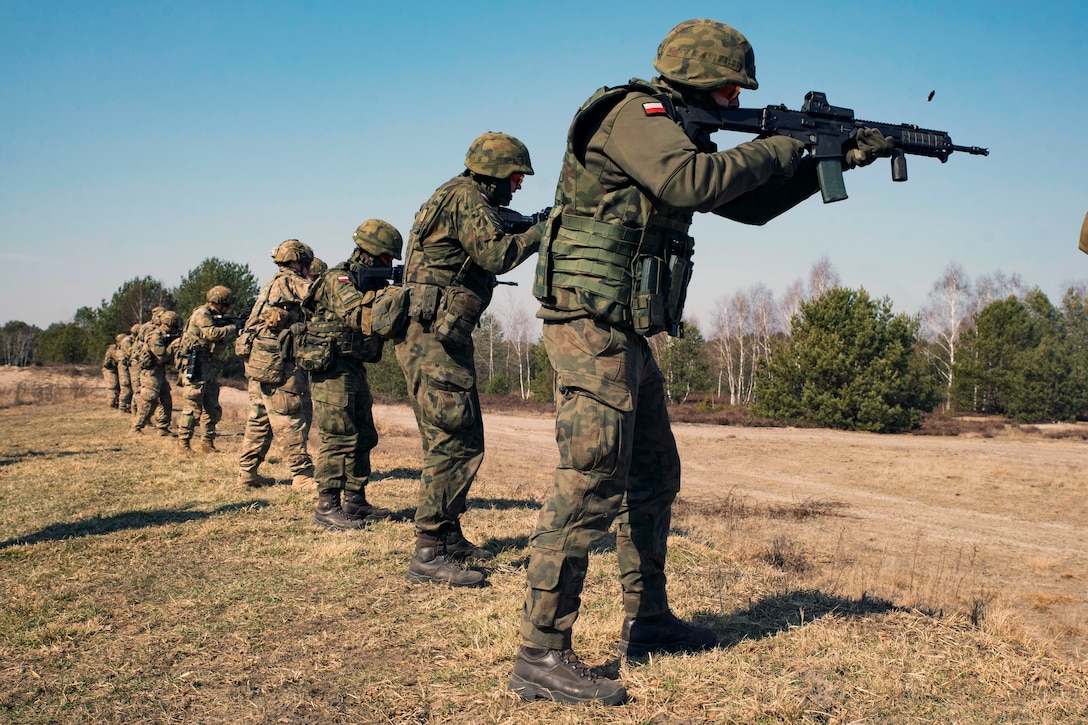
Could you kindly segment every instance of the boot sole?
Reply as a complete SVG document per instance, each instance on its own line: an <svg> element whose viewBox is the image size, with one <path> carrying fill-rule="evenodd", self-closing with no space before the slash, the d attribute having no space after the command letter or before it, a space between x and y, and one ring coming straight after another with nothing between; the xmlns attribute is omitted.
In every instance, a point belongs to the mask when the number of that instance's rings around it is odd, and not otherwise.
<svg viewBox="0 0 1088 725"><path fill-rule="evenodd" d="M409 571L405 576L407 581L414 584L433 584L446 585L459 588L480 588L486 583L486 579L482 579L475 583L469 583L459 584L446 579L432 577L432 576Z"/></svg>
<svg viewBox="0 0 1088 725"><path fill-rule="evenodd" d="M713 649L717 644L701 644L693 645L679 644L645 645L621 642L619 646L619 655L629 658L645 657L651 654L674 654L697 653Z"/></svg>
<svg viewBox="0 0 1088 725"><path fill-rule="evenodd" d="M357 525L353 525L343 526L321 520L315 516L313 520L315 524L319 525L326 529L340 531L345 531L358 530L363 528L361 522Z"/></svg>
<svg viewBox="0 0 1088 725"><path fill-rule="evenodd" d="M610 706L622 705L629 698L625 690L608 697L591 697L579 698L560 691L551 690L521 677L516 675L512 675L507 688L529 702L539 699L552 700L559 703L576 705L594 703L599 703Z"/></svg>

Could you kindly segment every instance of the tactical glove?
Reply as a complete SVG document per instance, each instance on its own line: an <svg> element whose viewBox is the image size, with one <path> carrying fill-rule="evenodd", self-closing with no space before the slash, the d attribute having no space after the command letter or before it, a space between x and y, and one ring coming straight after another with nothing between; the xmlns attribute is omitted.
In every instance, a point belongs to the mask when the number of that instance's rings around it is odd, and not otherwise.
<svg viewBox="0 0 1088 725"><path fill-rule="evenodd" d="M762 148L772 155L775 163L774 175L789 177L793 175L802 158L805 146L802 142L786 136L773 136L748 142Z"/></svg>
<svg viewBox="0 0 1088 725"><path fill-rule="evenodd" d="M547 220L550 216L553 208L549 206L531 215L530 218L533 224L535 224Z"/></svg>
<svg viewBox="0 0 1088 725"><path fill-rule="evenodd" d="M858 129L854 138L844 144L844 169L850 169L869 165L877 158L890 156L894 147L893 139L886 137L877 129L863 127Z"/></svg>

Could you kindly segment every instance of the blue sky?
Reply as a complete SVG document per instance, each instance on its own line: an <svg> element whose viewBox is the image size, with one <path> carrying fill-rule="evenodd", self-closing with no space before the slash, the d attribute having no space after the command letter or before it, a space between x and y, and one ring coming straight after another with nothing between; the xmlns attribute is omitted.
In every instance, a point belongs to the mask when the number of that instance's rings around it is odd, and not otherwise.
<svg viewBox="0 0 1088 725"><path fill-rule="evenodd" d="M42 326L70 319L79 306L96 307L128 279L150 275L171 287L208 256L248 264L261 281L275 272L268 251L285 238L298 237L332 264L349 256L353 228L369 217L384 218L407 235L414 213L436 187L460 171L468 143L487 130L510 132L529 145L536 171L511 205L527 213L551 204L571 114L597 87L653 76L652 59L663 34L683 19L711 16L743 31L755 47L760 90L741 94L743 106L800 105L806 90L820 90L862 118L946 130L957 144L990 147L989 158L954 154L947 164L911 156L908 183L893 183L885 161L845 175L850 200L825 206L817 197L763 227L753 228L701 214L694 227L697 245L688 312L707 322L716 300L763 282L778 295L826 254L846 285L891 298L898 312L916 313L949 263L960 263L970 276L1014 272L1058 302L1067 285L1088 280L1088 259L1075 248L1087 206L1088 4L1081 2L754 3L648 2L446 3L300 2L92 2L0 0L0 323L15 319ZM531 261L509 276L521 283L504 302L536 310L529 291ZM718 133L719 147L747 140L743 135Z"/></svg>

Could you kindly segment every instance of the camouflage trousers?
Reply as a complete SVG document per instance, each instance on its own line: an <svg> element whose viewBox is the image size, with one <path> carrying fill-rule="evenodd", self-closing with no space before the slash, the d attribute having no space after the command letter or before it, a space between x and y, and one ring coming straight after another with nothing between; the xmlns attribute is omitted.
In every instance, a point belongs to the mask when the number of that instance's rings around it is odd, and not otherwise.
<svg viewBox="0 0 1088 725"><path fill-rule="evenodd" d="M141 430L150 423L153 416L156 428L169 432L173 405L170 386L166 379L165 372L161 367L149 369L141 369L139 393L137 400L136 412L133 419L133 429L137 431Z"/></svg>
<svg viewBox="0 0 1088 725"><path fill-rule="evenodd" d="M115 369L102 368L102 372L107 391L108 399L108 406L111 408L117 408L119 399L120 389L118 371Z"/></svg>
<svg viewBox="0 0 1088 725"><path fill-rule="evenodd" d="M136 402L140 387L140 378L142 370L137 363L131 363L129 367L129 377L133 395L132 402L133 411L135 412L137 406Z"/></svg>
<svg viewBox="0 0 1088 725"><path fill-rule="evenodd" d="M117 370L119 386L119 397L118 406L122 411L127 412L131 411L133 400L133 392L130 377L130 371L128 366L122 365Z"/></svg>
<svg viewBox="0 0 1088 725"><path fill-rule="evenodd" d="M217 425L222 417L222 409L219 402L220 386L216 377L203 381L189 381L179 375L183 404L178 423L178 437L184 440L191 440L194 436L195 428L198 423L203 427L203 440L214 441Z"/></svg>
<svg viewBox="0 0 1088 725"><path fill-rule="evenodd" d="M626 616L651 616L668 611L664 570L672 504L680 488L680 461L668 416L662 375L644 337L588 319L544 324L543 341L556 374L556 437L560 458L551 495L541 511L530 544L530 559L527 571L528 587L520 633L526 646L559 649L571 647L571 631L576 620L591 547L605 536L615 519L618 523L615 543Z"/></svg>
<svg viewBox="0 0 1088 725"><path fill-rule="evenodd" d="M292 474L312 475L313 463L307 449L307 439L311 423L312 405L310 400L309 385L304 371L296 369L282 385L276 386L248 380L249 412L239 462L240 471L254 472L264 460L275 437L284 450L286 463Z"/></svg>
<svg viewBox="0 0 1088 725"><path fill-rule="evenodd" d="M363 491L368 482L371 471L370 451L379 443L373 416L373 400L368 386L365 367L361 361L337 357L334 366L327 371L311 372L310 376L314 423L318 430L319 446L314 461L314 477L318 491L343 490L354 492Z"/></svg>
<svg viewBox="0 0 1088 725"><path fill-rule="evenodd" d="M408 393L419 428L424 456L415 521L417 532L437 536L460 528L460 518L466 509L467 495L484 457L484 431L480 408L472 343L459 347L448 347L439 342L415 320L411 320L403 333L396 338L396 356L406 378Z"/></svg>

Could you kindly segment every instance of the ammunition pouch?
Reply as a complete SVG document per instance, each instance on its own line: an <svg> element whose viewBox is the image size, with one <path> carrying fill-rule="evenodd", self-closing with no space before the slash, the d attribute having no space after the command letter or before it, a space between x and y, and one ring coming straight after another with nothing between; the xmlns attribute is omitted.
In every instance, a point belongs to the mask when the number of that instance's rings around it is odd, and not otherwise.
<svg viewBox="0 0 1088 725"><path fill-rule="evenodd" d="M251 328L247 328L240 331L239 335L234 342L235 353L240 357L244 359L248 357L252 351L253 341L256 335L256 331Z"/></svg>
<svg viewBox="0 0 1088 725"><path fill-rule="evenodd" d="M614 325L631 328L640 335L649 336L664 331L678 335L692 267L693 239L686 234L687 224L654 216L646 229L634 229L564 213L560 225L538 264L534 293L543 303L554 303L557 289L567 290L567 303L585 311L592 317Z"/></svg>
<svg viewBox="0 0 1088 725"><path fill-rule="evenodd" d="M408 317L419 322L426 327L435 319L441 288L436 285L413 283L404 285L409 291Z"/></svg>
<svg viewBox="0 0 1088 725"><path fill-rule="evenodd" d="M309 321L295 336L295 362L301 368L309 372L321 372L329 369L335 364L336 350L332 335L323 329L330 324L317 321Z"/></svg>
<svg viewBox="0 0 1088 725"><path fill-rule="evenodd" d="M434 338L447 347L461 347L470 343L472 334L483 312L485 305L482 299L466 288L452 285L445 288L440 299L437 310L436 324L433 329Z"/></svg>
<svg viewBox="0 0 1088 725"><path fill-rule="evenodd" d="M389 339L402 331L406 325L408 319L411 294L407 287L399 286L391 286L379 291L376 300L373 304L371 321L373 334L385 339Z"/></svg>
<svg viewBox="0 0 1088 725"><path fill-rule="evenodd" d="M255 381L272 385L281 385L287 377L287 370L288 364L284 354L284 333L275 334L270 331L265 330L255 336L252 341L251 351L245 363L244 370L246 377Z"/></svg>

